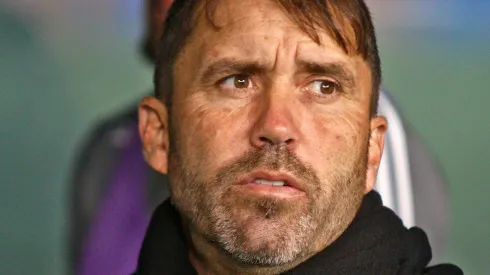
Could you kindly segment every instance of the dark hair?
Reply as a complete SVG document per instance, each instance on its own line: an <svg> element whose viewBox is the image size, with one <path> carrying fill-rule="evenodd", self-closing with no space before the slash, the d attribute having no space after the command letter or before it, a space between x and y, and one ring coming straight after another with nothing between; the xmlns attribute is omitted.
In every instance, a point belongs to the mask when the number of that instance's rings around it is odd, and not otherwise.
<svg viewBox="0 0 490 275"><path fill-rule="evenodd" d="M301 30L307 34L319 44L319 38L316 30L317 26L323 27L346 53L352 55L358 54L364 58L370 67L372 76L372 93L370 109L372 116L377 112L377 108L381 78L381 72L380 61L374 28L369 10L363 0L275 0L295 22ZM171 105L173 86L173 67L176 59L191 33L197 17L196 10L198 4L204 2L204 10L209 21L216 27L213 20L213 13L218 0L175 0L172 6L168 12L161 41L155 74L155 90L156 96L164 100L167 105Z"/></svg>

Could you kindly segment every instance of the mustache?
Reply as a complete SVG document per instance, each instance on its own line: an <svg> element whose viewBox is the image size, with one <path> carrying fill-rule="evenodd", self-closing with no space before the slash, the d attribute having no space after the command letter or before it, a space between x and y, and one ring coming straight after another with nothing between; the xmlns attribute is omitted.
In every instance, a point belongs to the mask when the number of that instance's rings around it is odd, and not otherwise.
<svg viewBox="0 0 490 275"><path fill-rule="evenodd" d="M289 150L286 145L266 145L263 149L250 151L239 157L223 167L219 169L216 177L218 183L234 182L238 179L240 175L250 173L259 168L266 169L272 171L281 171L290 173L299 181L308 188L313 185L317 186L320 182L319 178L313 168L304 162L294 153Z"/></svg>

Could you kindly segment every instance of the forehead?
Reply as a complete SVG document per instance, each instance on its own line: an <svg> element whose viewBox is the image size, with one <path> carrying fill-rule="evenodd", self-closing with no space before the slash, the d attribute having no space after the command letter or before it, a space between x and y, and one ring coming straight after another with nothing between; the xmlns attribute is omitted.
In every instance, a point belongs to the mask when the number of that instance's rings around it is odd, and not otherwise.
<svg viewBox="0 0 490 275"><path fill-rule="evenodd" d="M335 61L345 61L342 63L351 63L355 61L330 37L326 30L320 28L316 28L320 43L315 42L312 37L303 31L285 10L276 1L268 0L244 0L240 1L228 0L219 0L207 11L202 5L198 10L196 23L189 41L201 61L205 62L210 59L233 57L238 55L249 58L265 58L274 56L280 46L282 51L293 51L297 58L306 57L312 57Z"/></svg>

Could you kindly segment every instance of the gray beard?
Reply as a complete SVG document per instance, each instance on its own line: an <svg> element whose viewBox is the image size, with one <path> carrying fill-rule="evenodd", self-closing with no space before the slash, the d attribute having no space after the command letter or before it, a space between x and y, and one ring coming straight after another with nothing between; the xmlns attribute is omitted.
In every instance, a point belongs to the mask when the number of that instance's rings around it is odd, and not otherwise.
<svg viewBox="0 0 490 275"><path fill-rule="evenodd" d="M197 175L188 170L181 160L180 156L173 156L169 171L172 197L177 207L186 220L190 221L191 226L200 234L211 243L216 243L220 249L237 261L245 265L274 266L285 265L312 255L319 242L325 247L339 237L353 219L362 199L363 195L366 172L367 154L349 165L352 169L344 169L335 176L321 182L313 169L304 164L293 154L283 147L271 147L259 152L252 152L219 170L217 176L209 180L199 181ZM294 204L270 197L253 198L240 196L232 191L233 185L239 175L250 172L259 167L265 167L271 170L285 169L306 183L307 201L302 204ZM244 217L242 209L249 210ZM251 224L258 224L251 229Z"/></svg>

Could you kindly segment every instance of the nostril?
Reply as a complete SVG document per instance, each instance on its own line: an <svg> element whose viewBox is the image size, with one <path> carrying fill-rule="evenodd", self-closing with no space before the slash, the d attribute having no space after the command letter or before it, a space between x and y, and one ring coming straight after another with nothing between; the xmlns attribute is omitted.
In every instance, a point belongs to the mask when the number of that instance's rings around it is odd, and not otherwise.
<svg viewBox="0 0 490 275"><path fill-rule="evenodd" d="M262 136L262 137L259 138L260 142L265 143L273 143L267 138Z"/></svg>
<svg viewBox="0 0 490 275"><path fill-rule="evenodd" d="M288 138L275 140L268 138L264 136L260 136L258 140L259 140L263 147L263 145L266 145L283 144L290 145L294 143L294 139L292 138Z"/></svg>

